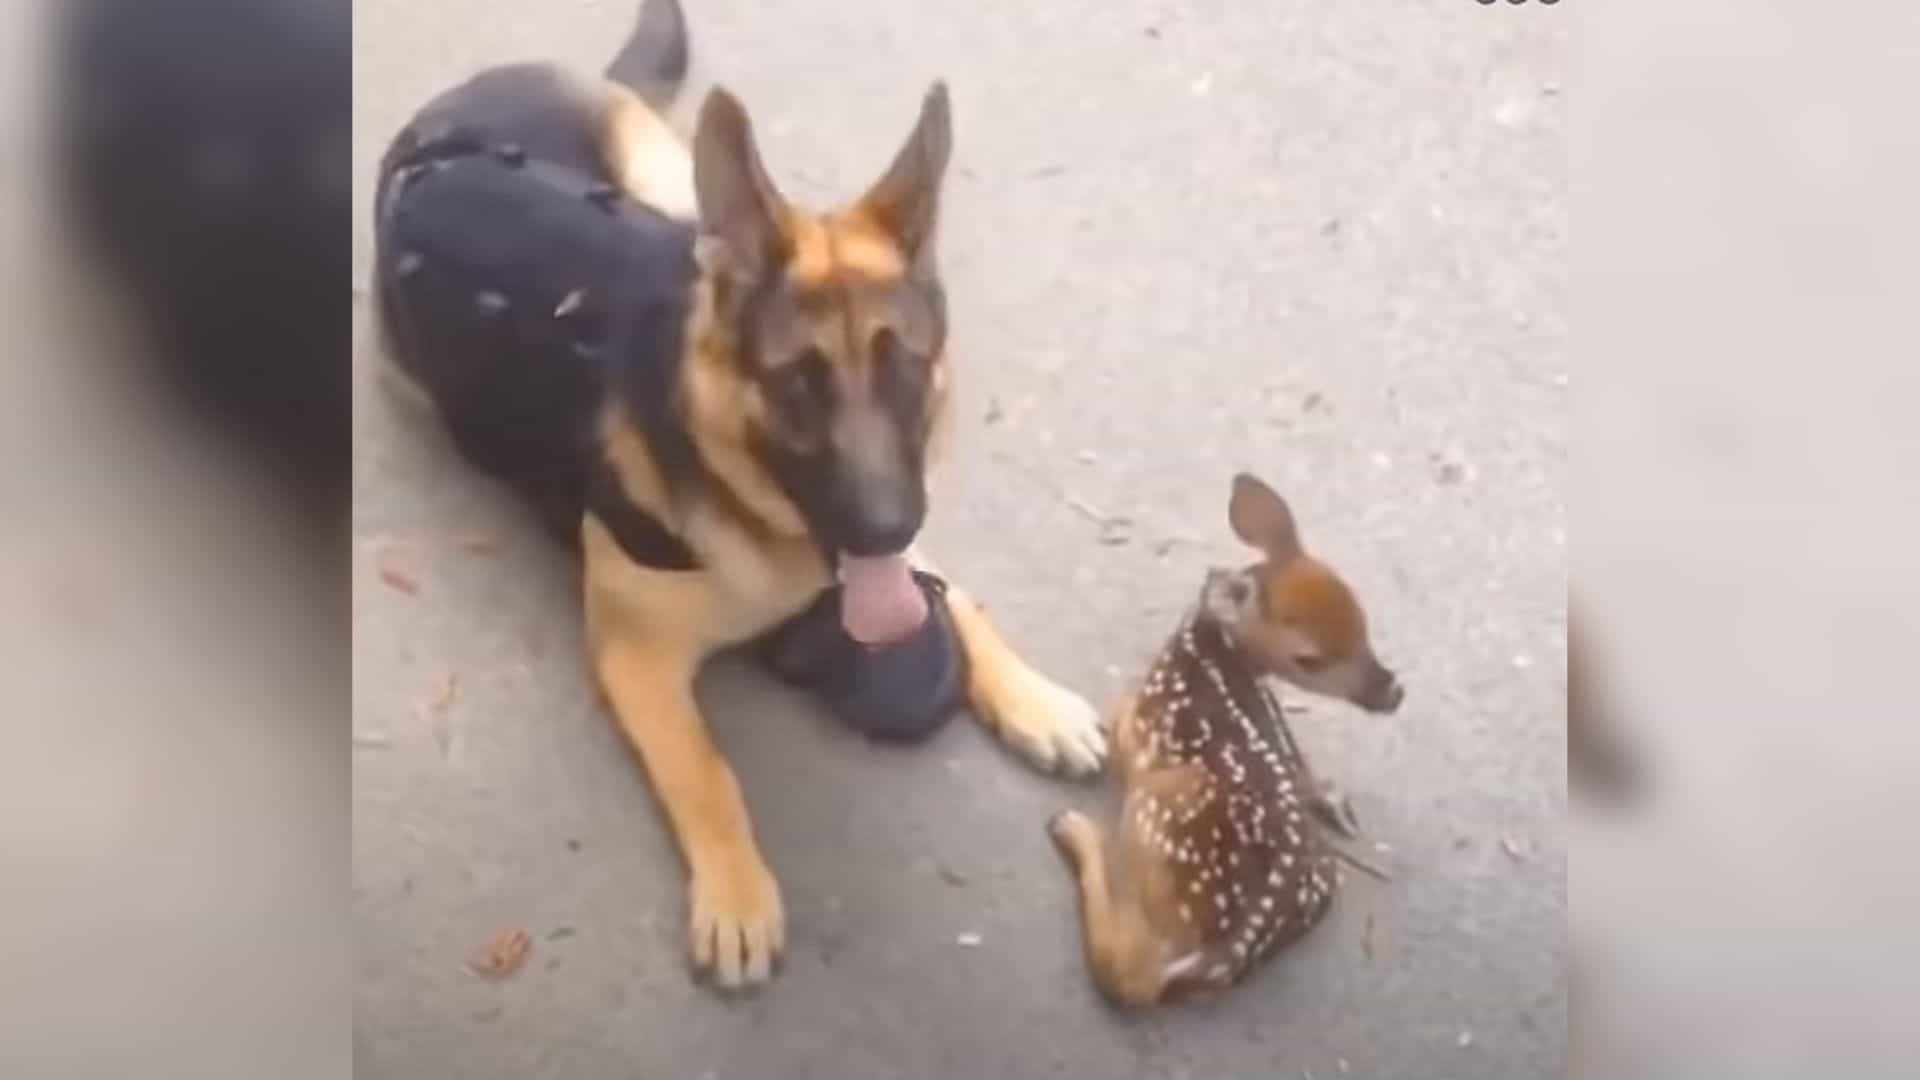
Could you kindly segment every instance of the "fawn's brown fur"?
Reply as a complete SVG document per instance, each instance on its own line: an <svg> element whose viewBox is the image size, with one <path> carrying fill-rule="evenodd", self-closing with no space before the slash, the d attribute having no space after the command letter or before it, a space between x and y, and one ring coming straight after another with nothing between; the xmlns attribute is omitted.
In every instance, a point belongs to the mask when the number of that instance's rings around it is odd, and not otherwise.
<svg viewBox="0 0 1920 1080"><path fill-rule="evenodd" d="M1288 729L1280 707L1260 678L1267 675L1380 712L1396 710L1403 696L1399 681L1372 652L1363 610L1337 573L1304 552L1288 505L1260 480L1242 473L1233 483L1228 520L1239 538L1264 552L1265 560L1238 571L1209 570L1197 604L1160 653L1139 689L1116 718L1114 764L1125 795L1109 845L1094 822L1078 812L1064 812L1049 822L1049 831L1077 879L1086 951L1094 979L1105 995L1123 1004L1143 1005L1228 987L1275 948L1304 934L1324 916L1336 885L1335 852L1321 838L1319 818L1335 816L1329 791L1315 781Z"/></svg>

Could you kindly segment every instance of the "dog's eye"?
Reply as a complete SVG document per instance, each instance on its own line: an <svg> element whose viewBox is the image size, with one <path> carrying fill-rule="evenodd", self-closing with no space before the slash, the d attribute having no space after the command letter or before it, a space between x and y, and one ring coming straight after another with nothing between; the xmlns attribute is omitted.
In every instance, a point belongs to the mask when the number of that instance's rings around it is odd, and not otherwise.
<svg viewBox="0 0 1920 1080"><path fill-rule="evenodd" d="M870 345L870 352L884 377L904 384L917 385L926 373L927 359L907 348L896 332L886 327L875 332Z"/></svg>
<svg viewBox="0 0 1920 1080"><path fill-rule="evenodd" d="M870 345L870 354L874 362L874 386L877 395L903 424L917 425L925 412L930 366L928 359L909 349L893 330L883 328L875 333Z"/></svg>
<svg viewBox="0 0 1920 1080"><path fill-rule="evenodd" d="M1298 653L1293 656L1293 661L1297 667L1308 673L1315 673L1323 669L1328 664L1327 657L1314 653Z"/></svg>
<svg viewBox="0 0 1920 1080"><path fill-rule="evenodd" d="M896 331L890 328L884 327L875 331L869 345L871 353L882 362L918 361L920 358L907 349Z"/></svg>
<svg viewBox="0 0 1920 1080"><path fill-rule="evenodd" d="M818 349L810 348L768 373L767 384L777 409L793 421L805 421L825 412L831 405L832 388L826 358Z"/></svg>

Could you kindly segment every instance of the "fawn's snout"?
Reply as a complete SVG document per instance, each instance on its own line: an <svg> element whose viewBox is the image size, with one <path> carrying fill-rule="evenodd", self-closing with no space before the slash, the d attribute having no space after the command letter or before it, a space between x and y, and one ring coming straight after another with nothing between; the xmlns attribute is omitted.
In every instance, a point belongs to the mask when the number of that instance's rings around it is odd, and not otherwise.
<svg viewBox="0 0 1920 1080"><path fill-rule="evenodd" d="M1404 700L1404 689L1395 672L1375 660L1367 680L1367 689L1361 696L1354 699L1354 703L1369 711L1381 713L1394 713Z"/></svg>

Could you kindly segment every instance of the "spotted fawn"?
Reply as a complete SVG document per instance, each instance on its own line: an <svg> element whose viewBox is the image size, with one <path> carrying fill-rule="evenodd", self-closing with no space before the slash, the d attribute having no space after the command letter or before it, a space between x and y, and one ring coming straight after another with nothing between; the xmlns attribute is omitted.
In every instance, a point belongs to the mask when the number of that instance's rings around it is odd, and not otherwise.
<svg viewBox="0 0 1920 1080"><path fill-rule="evenodd" d="M1363 609L1335 571L1303 551L1289 506L1263 482L1244 473L1234 478L1228 516L1236 536L1265 554L1264 560L1239 571L1210 570L1195 604L1116 719L1114 765L1125 796L1110 841L1088 817L1068 810L1051 819L1049 832L1077 881L1085 949L1094 980L1105 995L1125 1005L1147 1005L1222 990L1240 980L1262 958L1311 929L1327 912L1337 883L1335 849L1323 838L1325 828L1351 828L1338 797L1314 779L1263 676L1385 713L1400 706L1403 688L1371 649Z"/></svg>

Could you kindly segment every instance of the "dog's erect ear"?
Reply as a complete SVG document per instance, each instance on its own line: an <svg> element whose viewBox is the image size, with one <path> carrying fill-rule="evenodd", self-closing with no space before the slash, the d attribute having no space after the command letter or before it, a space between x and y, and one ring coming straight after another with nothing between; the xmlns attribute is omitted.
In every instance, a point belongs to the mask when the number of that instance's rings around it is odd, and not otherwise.
<svg viewBox="0 0 1920 1080"><path fill-rule="evenodd" d="M1284 564L1298 558L1303 552L1294 518L1286 502L1265 483L1248 473L1240 473L1234 477L1229 508L1229 521L1233 530L1242 541L1265 552L1274 563Z"/></svg>
<svg viewBox="0 0 1920 1080"><path fill-rule="evenodd" d="M765 171L753 136L752 125L742 104L724 88L714 87L700 109L693 145L694 183L702 230L723 242L730 262L747 273L760 273L777 264L785 250L785 203Z"/></svg>
<svg viewBox="0 0 1920 1080"><path fill-rule="evenodd" d="M946 83L937 80L926 93L916 125L884 176L863 196L859 207L894 238L911 262L922 263L932 255L940 191L952 144L950 104Z"/></svg>

